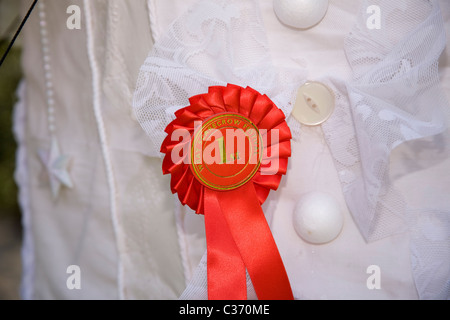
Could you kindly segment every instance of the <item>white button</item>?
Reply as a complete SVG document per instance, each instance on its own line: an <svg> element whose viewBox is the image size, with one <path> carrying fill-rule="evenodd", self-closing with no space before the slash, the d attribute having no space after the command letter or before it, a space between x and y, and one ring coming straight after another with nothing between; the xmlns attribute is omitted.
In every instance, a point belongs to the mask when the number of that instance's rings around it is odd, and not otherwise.
<svg viewBox="0 0 450 320"><path fill-rule="evenodd" d="M313 192L302 196L295 208L293 218L294 227L298 235L304 240L313 244L325 244L335 239L340 233L343 227L343 216L338 203L333 197L325 193L317 192Z"/></svg>
<svg viewBox="0 0 450 320"><path fill-rule="evenodd" d="M321 21L327 12L329 0L274 0L273 6L276 14L282 23L295 28L304 29L312 27Z"/></svg>
<svg viewBox="0 0 450 320"><path fill-rule="evenodd" d="M299 88L295 104L293 109L292 114L299 122L305 125L314 126L319 125L328 120L334 111L335 103L335 98L333 92L325 85L319 82L308 82Z"/></svg>

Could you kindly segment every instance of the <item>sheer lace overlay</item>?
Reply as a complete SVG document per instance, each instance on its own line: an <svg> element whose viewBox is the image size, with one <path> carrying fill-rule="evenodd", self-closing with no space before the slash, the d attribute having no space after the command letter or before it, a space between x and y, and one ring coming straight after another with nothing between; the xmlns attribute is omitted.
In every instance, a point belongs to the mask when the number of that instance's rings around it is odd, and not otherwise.
<svg viewBox="0 0 450 320"><path fill-rule="evenodd" d="M448 248L449 238L449 207L436 211L411 207L400 190L394 185L389 170L392 151L406 142L444 133L447 127L448 103L439 83L438 60L445 46L445 34L440 11L436 1L401 1L377 1L363 2L362 8L353 29L346 39L344 49L354 77L350 82L331 74L317 79L330 87L336 96L336 110L332 117L322 126L326 141L334 159L347 205L362 235L369 243L401 232L411 232L411 252L413 271L419 293L422 298L449 297L450 259ZM133 103L135 115L153 143L152 155L160 157L159 148L165 136L164 129L174 117L174 111L188 105L188 97L205 92L209 86L231 83L251 87L269 96L289 118L293 104L295 92L307 79L307 70L302 68L281 69L275 67L271 59L264 27L256 1L208 1L199 2L171 25L165 34L160 36L141 69ZM366 27L365 9L370 5L379 5L384 14L382 30L372 30ZM204 258L192 283L204 287L205 265ZM300 134L300 126L288 118L295 138ZM432 281L425 283L422 275L435 273Z"/></svg>

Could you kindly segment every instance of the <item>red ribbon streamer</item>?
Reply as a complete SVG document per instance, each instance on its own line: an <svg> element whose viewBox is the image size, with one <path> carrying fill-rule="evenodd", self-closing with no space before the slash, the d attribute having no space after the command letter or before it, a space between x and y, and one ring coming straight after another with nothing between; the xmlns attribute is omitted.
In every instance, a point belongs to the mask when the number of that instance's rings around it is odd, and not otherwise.
<svg viewBox="0 0 450 320"><path fill-rule="evenodd" d="M207 268L208 290L208 298L212 300L247 300L246 277L246 269L240 253L231 233L228 224L222 211L218 197L219 192L208 189L205 189L205 227L207 246Z"/></svg>
<svg viewBox="0 0 450 320"><path fill-rule="evenodd" d="M229 299L233 300L246 299L246 281L245 266L248 271L258 298L262 300L292 300L293 296L289 281L283 263L252 184L248 183L237 189L226 192L221 192L205 189L205 223L208 251L207 261L208 273L208 299ZM224 228L225 222L228 228Z"/></svg>

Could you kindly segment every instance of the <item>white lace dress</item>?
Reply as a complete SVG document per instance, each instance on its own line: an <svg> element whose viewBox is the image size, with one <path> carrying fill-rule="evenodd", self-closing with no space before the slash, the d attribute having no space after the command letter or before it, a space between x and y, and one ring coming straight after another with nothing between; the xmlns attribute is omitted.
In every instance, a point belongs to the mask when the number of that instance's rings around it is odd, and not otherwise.
<svg viewBox="0 0 450 320"><path fill-rule="evenodd" d="M165 136L163 130L174 117L173 112L187 105L189 96L207 92L209 86L229 83L251 87L269 96L285 114L293 135L292 152L288 172L278 191L271 193L263 208L286 268L296 299L448 299L450 294L450 139L448 131L449 109L445 94L450 92L450 67L445 30L450 24L450 4L446 1L375 1L331 0L326 16L317 26L307 30L298 30L282 25L273 12L272 1L241 1L119 0L69 1L42 0L44 14L33 14L24 33L24 79L15 116L15 129L19 144L16 172L25 226L23 298L177 299L206 298L205 244L203 218L180 204L170 192L169 177L162 176L160 146ZM344 227L338 238L325 245L311 245L297 236L292 223L293 209L300 196L311 191L325 191L336 198L344 215ZM291 116L296 90L308 80L319 81L331 88L336 98L335 113L319 127L303 127ZM52 196L49 177L39 157L39 150L49 150L53 135L58 140L61 153L70 157L69 172L73 187L62 186L56 197ZM80 31L66 28L66 8L72 4L80 6L82 22ZM367 28L367 8L370 4L381 7L382 23L380 31ZM67 282L69 265L79 265L81 272L81 289L68 289ZM381 269L381 289L369 290L367 269L374 265ZM54 109L49 107L49 79L51 84ZM250 298L255 298L249 281ZM53 128L49 130L49 109Z"/></svg>

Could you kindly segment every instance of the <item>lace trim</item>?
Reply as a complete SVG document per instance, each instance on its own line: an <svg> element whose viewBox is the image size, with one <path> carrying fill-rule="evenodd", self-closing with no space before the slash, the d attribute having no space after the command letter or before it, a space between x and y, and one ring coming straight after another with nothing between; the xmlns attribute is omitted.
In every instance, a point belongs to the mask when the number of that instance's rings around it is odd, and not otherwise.
<svg viewBox="0 0 450 320"><path fill-rule="evenodd" d="M332 76L317 80L324 82L334 89L337 96L336 112L323 126L326 139L334 158L348 206L366 240L373 241L408 230L408 212L403 198L393 187L389 175L389 158L392 150L404 142L442 133L447 127L448 104L439 82L437 61L445 46L444 26L437 1L418 1L410 2L379 0L363 2L362 9L371 4L379 5L386 17L382 31L370 30L366 27L365 14L361 12L353 29L346 39L345 50L354 74L354 81L347 83ZM275 69L272 63L257 1L218 1L201 1L171 25L166 33L160 36L141 69L133 102L136 117L154 144L153 155L160 156L159 148L165 136L164 129L173 118L174 111L188 104L188 97L205 92L209 86L230 83L252 87L267 94L286 114L290 114L294 93L305 80L305 71L301 69L289 70ZM299 130L294 128L293 133L298 134ZM433 109L428 108L433 100Z"/></svg>

